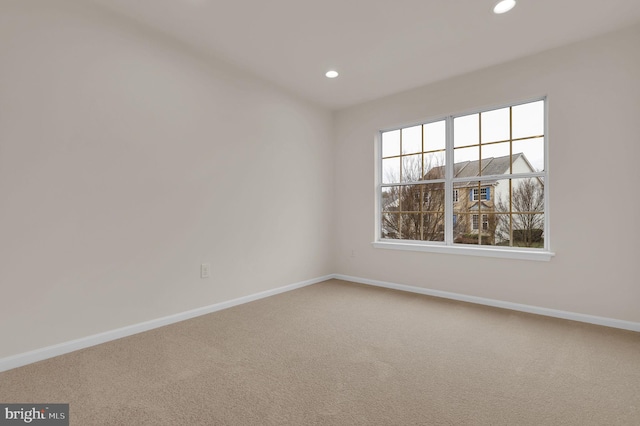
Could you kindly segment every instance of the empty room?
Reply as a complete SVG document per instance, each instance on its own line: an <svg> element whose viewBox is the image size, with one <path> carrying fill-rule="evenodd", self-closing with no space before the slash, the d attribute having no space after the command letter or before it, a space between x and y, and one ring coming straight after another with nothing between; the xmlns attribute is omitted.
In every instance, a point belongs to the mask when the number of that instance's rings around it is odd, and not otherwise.
<svg viewBox="0 0 640 426"><path fill-rule="evenodd" d="M636 0L585 1L571 0L399 0L309 1L279 0L0 0L0 425L640 425L640 275L634 265L640 261L640 3Z"/></svg>

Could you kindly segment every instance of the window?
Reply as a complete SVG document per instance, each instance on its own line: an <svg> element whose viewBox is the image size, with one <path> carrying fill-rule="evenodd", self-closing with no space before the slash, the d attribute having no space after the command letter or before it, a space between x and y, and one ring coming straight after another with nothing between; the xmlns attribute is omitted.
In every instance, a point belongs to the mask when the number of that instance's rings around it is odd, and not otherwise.
<svg viewBox="0 0 640 426"><path fill-rule="evenodd" d="M380 132L377 230L376 247L474 254L548 260L553 254L549 252L548 217L545 211L547 190L545 99L462 115L455 115L409 127Z"/></svg>
<svg viewBox="0 0 640 426"><path fill-rule="evenodd" d="M480 189L480 199L483 200L489 200L490 198L490 190L488 187L484 187ZM471 194L471 200L474 201L478 201L478 188L473 188Z"/></svg>
<svg viewBox="0 0 640 426"><path fill-rule="evenodd" d="M482 217L482 230L486 232L489 228L488 223L489 223L488 216L487 214L483 214ZM473 230L478 230L479 222L479 214L478 216L477 214L472 216L472 226Z"/></svg>

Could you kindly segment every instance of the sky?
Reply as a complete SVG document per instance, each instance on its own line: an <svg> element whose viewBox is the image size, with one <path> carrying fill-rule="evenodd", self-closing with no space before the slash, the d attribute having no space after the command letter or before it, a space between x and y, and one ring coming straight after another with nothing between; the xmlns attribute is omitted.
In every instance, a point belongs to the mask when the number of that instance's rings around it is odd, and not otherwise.
<svg viewBox="0 0 640 426"><path fill-rule="evenodd" d="M510 142L492 143L510 139L510 130L514 139L544 135L544 101L537 101L512 107L511 126L510 121L509 107L469 115L454 117L454 162L473 161L481 158L499 157L510 154ZM382 133L382 157L400 155L400 135L402 131L402 154L416 154L422 152L422 132L424 128L424 137L425 151L443 150L439 153L425 154L436 167L444 162L445 136L445 120ZM544 137L512 141L513 154L524 153L536 172L544 170ZM391 183L399 177L400 159L383 159L383 183Z"/></svg>

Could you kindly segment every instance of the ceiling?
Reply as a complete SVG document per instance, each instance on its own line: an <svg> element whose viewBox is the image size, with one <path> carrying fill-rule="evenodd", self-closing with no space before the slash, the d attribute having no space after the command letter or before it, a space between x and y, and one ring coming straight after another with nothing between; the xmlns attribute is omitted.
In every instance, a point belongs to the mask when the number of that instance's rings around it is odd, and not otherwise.
<svg viewBox="0 0 640 426"><path fill-rule="evenodd" d="M298 95L332 109L341 108L524 56L640 22L640 0L519 0L515 9L503 15L494 15L491 10L496 0L152 0L92 0L107 8L167 34ZM323 74L330 69L341 72L338 78L329 81Z"/></svg>

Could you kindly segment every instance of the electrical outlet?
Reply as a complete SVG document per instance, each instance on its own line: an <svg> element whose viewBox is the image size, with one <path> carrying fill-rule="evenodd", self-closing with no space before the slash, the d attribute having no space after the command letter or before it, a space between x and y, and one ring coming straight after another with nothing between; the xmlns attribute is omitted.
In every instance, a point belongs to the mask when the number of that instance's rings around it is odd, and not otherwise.
<svg viewBox="0 0 640 426"><path fill-rule="evenodd" d="M352 248L350 256L351 258L355 258L356 256L356 251L357 250L353 249Z"/></svg>
<svg viewBox="0 0 640 426"><path fill-rule="evenodd" d="M210 263L204 263L202 264L201 265L201 278L208 278L210 277L211 267Z"/></svg>

